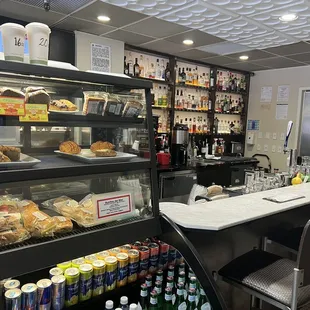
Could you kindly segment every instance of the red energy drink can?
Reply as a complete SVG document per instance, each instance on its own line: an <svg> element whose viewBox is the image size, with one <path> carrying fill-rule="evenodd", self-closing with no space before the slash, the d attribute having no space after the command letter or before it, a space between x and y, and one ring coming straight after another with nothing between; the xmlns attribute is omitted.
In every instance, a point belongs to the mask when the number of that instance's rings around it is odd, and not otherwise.
<svg viewBox="0 0 310 310"><path fill-rule="evenodd" d="M169 245L161 241L158 241L159 249L160 249L159 258L158 268L163 270L167 269L168 265L169 253Z"/></svg>
<svg viewBox="0 0 310 310"><path fill-rule="evenodd" d="M152 242L150 238L146 238L142 243L143 246L148 246L148 244Z"/></svg>
<svg viewBox="0 0 310 310"><path fill-rule="evenodd" d="M158 264L159 256L159 245L156 243L149 243L148 246L150 254L149 261L149 271L152 275L153 274L156 272Z"/></svg>
<svg viewBox="0 0 310 310"><path fill-rule="evenodd" d="M131 245L132 249L140 250L139 249L139 247L143 246L141 245L143 244L139 241L137 241L132 244Z"/></svg>
<svg viewBox="0 0 310 310"><path fill-rule="evenodd" d="M148 247L144 246L140 246L139 249L140 258L139 267L139 273L138 275L139 279L143 278L147 275L148 271L149 263L149 258L150 252Z"/></svg>

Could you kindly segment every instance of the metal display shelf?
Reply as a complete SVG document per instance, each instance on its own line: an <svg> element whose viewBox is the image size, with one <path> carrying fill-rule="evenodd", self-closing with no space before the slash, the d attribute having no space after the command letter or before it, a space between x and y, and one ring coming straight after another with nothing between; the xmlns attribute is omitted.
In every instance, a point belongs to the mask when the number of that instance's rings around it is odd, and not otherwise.
<svg viewBox="0 0 310 310"><path fill-rule="evenodd" d="M161 231L159 220L156 218L151 218L142 220L139 218L131 218L131 219L104 224L89 228L82 228L76 229L69 233L47 238L35 239L31 239L21 243L0 248L0 272L1 278L7 278L28 273L54 265L60 262L71 260L75 257L80 257L94 253L120 245L133 242L151 236L159 235Z"/></svg>

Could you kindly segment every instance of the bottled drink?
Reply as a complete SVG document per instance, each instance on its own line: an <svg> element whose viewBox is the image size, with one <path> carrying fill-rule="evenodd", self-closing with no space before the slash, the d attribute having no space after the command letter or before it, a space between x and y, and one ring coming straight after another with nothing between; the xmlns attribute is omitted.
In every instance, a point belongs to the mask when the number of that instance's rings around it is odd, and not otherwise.
<svg viewBox="0 0 310 310"><path fill-rule="evenodd" d="M128 66L126 62L126 56L124 56L124 74L128 75L129 71L128 73Z"/></svg>
<svg viewBox="0 0 310 310"><path fill-rule="evenodd" d="M178 268L178 272L180 275L180 272L185 272L185 263L180 263Z"/></svg>
<svg viewBox="0 0 310 310"><path fill-rule="evenodd" d="M179 82L183 85L185 85L186 81L186 77L185 68L182 68L181 78L181 82Z"/></svg>
<svg viewBox="0 0 310 310"><path fill-rule="evenodd" d="M156 281L164 282L163 281L163 270L158 270L156 273Z"/></svg>
<svg viewBox="0 0 310 310"><path fill-rule="evenodd" d="M166 288L170 288L173 289L174 285L174 278L170 276L167 277Z"/></svg>
<svg viewBox="0 0 310 310"><path fill-rule="evenodd" d="M207 297L203 289L201 287L200 292L200 297L197 307L198 310L211 310L211 307Z"/></svg>
<svg viewBox="0 0 310 310"><path fill-rule="evenodd" d="M152 291L150 297L150 304L148 310L157 310L159 309L158 304L158 297L156 291Z"/></svg>
<svg viewBox="0 0 310 310"><path fill-rule="evenodd" d="M139 64L140 75L141 77L145 77L145 71L144 64L143 55L140 55Z"/></svg>
<svg viewBox="0 0 310 310"><path fill-rule="evenodd" d="M148 294L149 296L152 290L152 275L148 274L147 276L146 274L145 281L145 285L147 286Z"/></svg>
<svg viewBox="0 0 310 310"><path fill-rule="evenodd" d="M178 71L177 80L176 80L178 84L182 83L182 75L181 68L178 68Z"/></svg>
<svg viewBox="0 0 310 310"><path fill-rule="evenodd" d="M113 310L114 308L114 304L112 300L107 300L105 304L105 310Z"/></svg>
<svg viewBox="0 0 310 310"><path fill-rule="evenodd" d="M156 68L156 79L161 79L162 77L161 69L160 66L159 59L157 59Z"/></svg>
<svg viewBox="0 0 310 310"><path fill-rule="evenodd" d="M197 281L196 277L190 277L189 285L189 289L193 289L192 288L196 290L197 288Z"/></svg>
<svg viewBox="0 0 310 310"><path fill-rule="evenodd" d="M138 308L137 304L133 303L131 305L130 303L129 310L137 310Z"/></svg>
<svg viewBox="0 0 310 310"><path fill-rule="evenodd" d="M196 308L196 290L194 289L189 289L187 298L188 298L187 306L187 310L195 310Z"/></svg>
<svg viewBox="0 0 310 310"><path fill-rule="evenodd" d="M175 267L173 265L169 265L168 268L168 272L167 276L170 277L174 278L175 276Z"/></svg>
<svg viewBox="0 0 310 310"><path fill-rule="evenodd" d="M135 58L134 71L134 75L135 77L139 77L140 75L140 67L138 63L138 58Z"/></svg>
<svg viewBox="0 0 310 310"><path fill-rule="evenodd" d="M183 282L179 282L177 285L177 290L176 297L174 305L174 309L176 310L183 309L187 306L186 305L184 298L184 284Z"/></svg>
<svg viewBox="0 0 310 310"><path fill-rule="evenodd" d="M165 81L168 82L172 81L171 80L171 73L169 63L169 61L166 66L166 68L164 72Z"/></svg>
<svg viewBox="0 0 310 310"><path fill-rule="evenodd" d="M127 310L129 309L128 304L128 297L126 296L122 296L120 299L120 304L119 308L121 308L123 310Z"/></svg>
<svg viewBox="0 0 310 310"><path fill-rule="evenodd" d="M141 309L143 310L147 310L148 302L148 297L149 293L148 292L148 288L146 284L142 284L141 286L140 295L140 301L139 301Z"/></svg>
<svg viewBox="0 0 310 310"><path fill-rule="evenodd" d="M172 289L168 287L165 290L165 299L164 303L163 310L173 310L172 299Z"/></svg>
<svg viewBox="0 0 310 310"><path fill-rule="evenodd" d="M166 79L165 69L164 60L163 58L161 61L162 62L161 67L161 72L162 76L161 77L162 79Z"/></svg>
<svg viewBox="0 0 310 310"><path fill-rule="evenodd" d="M215 70L211 69L210 74L210 87L213 88L214 86L214 82L215 78L214 75L214 71Z"/></svg>
<svg viewBox="0 0 310 310"><path fill-rule="evenodd" d="M159 310L162 310L163 308L163 303L164 299L163 301L162 288L162 282L160 281L156 281L155 283L155 287L154 289L157 294L157 302L158 306L157 304Z"/></svg>
<svg viewBox="0 0 310 310"><path fill-rule="evenodd" d="M129 76L134 76L134 68L132 56L130 51L129 53L127 63L128 68L128 72Z"/></svg>
<svg viewBox="0 0 310 310"><path fill-rule="evenodd" d="M185 279L186 281L185 276L185 272L184 271L180 271L178 277L177 283L184 283L185 285Z"/></svg>

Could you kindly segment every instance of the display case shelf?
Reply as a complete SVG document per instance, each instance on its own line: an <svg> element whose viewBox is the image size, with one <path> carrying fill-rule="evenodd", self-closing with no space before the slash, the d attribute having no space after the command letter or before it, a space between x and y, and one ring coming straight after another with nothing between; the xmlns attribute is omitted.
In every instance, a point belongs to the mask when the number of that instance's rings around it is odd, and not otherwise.
<svg viewBox="0 0 310 310"><path fill-rule="evenodd" d="M226 115L233 115L240 116L244 115L244 113L240 113L226 112L215 112L215 114Z"/></svg>
<svg viewBox="0 0 310 310"><path fill-rule="evenodd" d="M203 110L187 109L183 109L175 108L175 111L178 112L188 112L203 113L211 113L211 111L209 110Z"/></svg>
<svg viewBox="0 0 310 310"><path fill-rule="evenodd" d="M238 95L246 95L247 93L243 91L239 91L223 90L218 90L217 88L216 92L219 93L233 94Z"/></svg>
<svg viewBox="0 0 310 310"><path fill-rule="evenodd" d="M165 107L152 105L152 109L161 110L171 110L171 108L169 107Z"/></svg>
<svg viewBox="0 0 310 310"><path fill-rule="evenodd" d="M147 81L152 81L150 82L155 83L167 85L171 85L173 83L164 80L164 79L149 78L141 77L137 77L137 79Z"/></svg>
<svg viewBox="0 0 310 310"><path fill-rule="evenodd" d="M139 217L121 221L117 223L113 222L96 226L89 228L78 228L69 233L63 234L53 237L42 239L31 239L21 243L0 248L0 270L1 278L7 278L28 273L54 265L60 262L70 260L74 257L80 257L114 247L119 245L133 242L151 236L160 235L161 231L158 218L150 218L141 220Z"/></svg>
<svg viewBox="0 0 310 310"><path fill-rule="evenodd" d="M184 88L195 89L202 90L208 92L209 92L209 88L201 86L194 85L184 84L180 84L176 83L176 87L180 88Z"/></svg>

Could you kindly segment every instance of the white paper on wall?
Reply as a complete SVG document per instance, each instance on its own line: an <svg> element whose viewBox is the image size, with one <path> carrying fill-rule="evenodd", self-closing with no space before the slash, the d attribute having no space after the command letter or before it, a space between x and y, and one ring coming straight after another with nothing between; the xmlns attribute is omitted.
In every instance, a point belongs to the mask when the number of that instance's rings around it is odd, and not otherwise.
<svg viewBox="0 0 310 310"><path fill-rule="evenodd" d="M277 102L288 102L289 100L290 86L286 85L281 85L283 86L278 86Z"/></svg>
<svg viewBox="0 0 310 310"><path fill-rule="evenodd" d="M272 87L266 86L261 88L261 95L260 102L263 103L271 103L272 99Z"/></svg>
<svg viewBox="0 0 310 310"><path fill-rule="evenodd" d="M277 104L276 107L276 120L285 120L287 119L288 109L288 104Z"/></svg>
<svg viewBox="0 0 310 310"><path fill-rule="evenodd" d="M111 47L109 46L93 43L91 43L91 69L92 71L105 72L110 72L111 70Z"/></svg>

